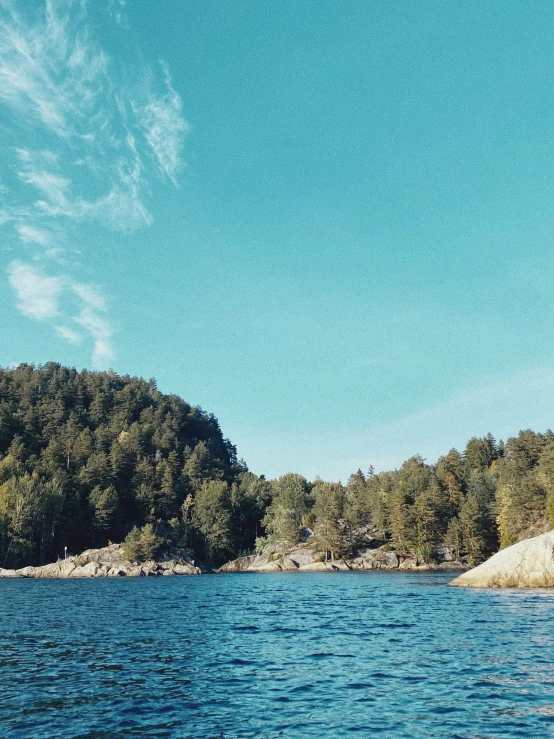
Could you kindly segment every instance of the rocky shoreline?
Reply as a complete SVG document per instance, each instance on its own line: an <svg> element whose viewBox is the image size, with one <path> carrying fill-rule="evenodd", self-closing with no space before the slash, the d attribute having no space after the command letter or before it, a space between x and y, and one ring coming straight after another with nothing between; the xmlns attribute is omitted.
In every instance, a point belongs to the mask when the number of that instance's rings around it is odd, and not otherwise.
<svg viewBox="0 0 554 739"><path fill-rule="evenodd" d="M321 572L368 570L403 571L442 571L463 572L469 568L466 564L448 558L448 552L442 553L443 560L437 564L420 563L413 557L391 551L387 544L379 546L372 545L359 549L356 556L325 561L324 553L316 549L311 536L306 541L288 549L281 544L270 545L262 553L244 556L226 563L218 569L218 573ZM100 549L90 549L77 556L71 556L50 564L34 567L30 566L18 569L0 569L0 578L78 578L168 576L213 574L213 570L178 550L169 550L162 559L140 563L126 560L121 544L113 544Z"/></svg>
<svg viewBox="0 0 554 739"><path fill-rule="evenodd" d="M71 556L53 563L36 567L26 567L15 570L4 569L0 568L0 578L73 578L163 576L196 575L211 573L210 569L179 551L175 550L168 553L166 558L159 561L133 562L125 559L122 546L118 544L113 544L104 548L87 550L78 556Z"/></svg>
<svg viewBox="0 0 554 739"><path fill-rule="evenodd" d="M452 559L445 559L437 564L421 564L413 557L402 555L390 550L386 544L379 547L367 547L359 550L354 557L325 561L324 553L318 550L309 542L284 550L277 544L270 546L262 553L241 557L223 565L217 572L254 572L258 573L292 571L343 571L366 570L435 571L449 571L458 572L470 569L466 564Z"/></svg>

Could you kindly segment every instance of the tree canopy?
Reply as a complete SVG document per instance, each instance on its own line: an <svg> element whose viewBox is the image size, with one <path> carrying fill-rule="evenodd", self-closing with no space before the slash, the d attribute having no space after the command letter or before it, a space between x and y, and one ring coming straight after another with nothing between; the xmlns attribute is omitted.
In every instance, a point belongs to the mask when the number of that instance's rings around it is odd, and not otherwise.
<svg viewBox="0 0 554 739"><path fill-rule="evenodd" d="M303 527L309 527L326 559L353 554L366 534L390 543L398 552L410 553L423 561L434 561L445 547L471 562L478 562L500 547L554 527L554 433L526 430L498 444L491 435L470 439L464 451L451 450L431 465L416 455L391 472L355 471L345 485L316 479L313 483L292 472L272 481L251 473L222 433L216 417L174 395L161 394L154 381L107 372L80 371L52 363L37 367L25 364L13 369L0 369L0 567L48 562L63 553L65 547L75 554L89 547L126 539L127 554L139 560L153 556L166 547L179 547L213 563L252 552L254 548L277 542L290 546L297 544Z"/></svg>

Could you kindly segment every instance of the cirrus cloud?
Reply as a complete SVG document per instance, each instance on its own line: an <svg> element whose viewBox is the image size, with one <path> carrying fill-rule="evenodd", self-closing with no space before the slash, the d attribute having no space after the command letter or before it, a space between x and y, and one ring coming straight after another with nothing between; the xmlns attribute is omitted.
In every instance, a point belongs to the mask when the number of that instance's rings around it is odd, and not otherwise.
<svg viewBox="0 0 554 739"><path fill-rule="evenodd" d="M9 281L16 294L18 308L26 317L49 322L58 336L76 345L86 336L92 343L92 362L95 367L105 366L114 359L113 330L101 292L76 276L86 261L94 262L94 250L86 233L90 223L125 235L151 225L153 218L147 206L152 179L161 176L177 187L184 137L190 128L183 117L181 99L172 85L169 69L162 62L161 71L137 66L134 84L122 70L127 60L114 60L102 47L94 30L99 7L76 0L46 0L25 10L14 0L0 0L0 104L9 115L7 129L12 133L13 145L4 144L5 169L0 176L16 176L11 189L2 183L3 203L0 207L0 225L11 231L11 237L25 257L11 261L8 267ZM127 32L122 14L125 2L112 0L107 7L108 15L120 33ZM76 262L75 253L83 255Z"/></svg>

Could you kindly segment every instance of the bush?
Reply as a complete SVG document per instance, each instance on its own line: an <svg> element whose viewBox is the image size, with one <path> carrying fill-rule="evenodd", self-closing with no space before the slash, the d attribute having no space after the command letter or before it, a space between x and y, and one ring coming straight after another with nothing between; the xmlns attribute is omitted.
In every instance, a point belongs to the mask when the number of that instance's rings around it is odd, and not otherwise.
<svg viewBox="0 0 554 739"><path fill-rule="evenodd" d="M152 524L147 524L140 529L135 526L125 539L123 549L125 558L131 561L143 562L149 560L155 560L161 549L165 541L157 535Z"/></svg>

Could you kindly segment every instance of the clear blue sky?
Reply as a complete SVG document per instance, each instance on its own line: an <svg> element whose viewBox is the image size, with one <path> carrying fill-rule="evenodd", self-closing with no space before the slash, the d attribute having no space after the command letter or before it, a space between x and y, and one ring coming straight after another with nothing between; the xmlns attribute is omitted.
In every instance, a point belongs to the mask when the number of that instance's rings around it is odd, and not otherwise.
<svg viewBox="0 0 554 739"><path fill-rule="evenodd" d="M500 439L529 426L541 431L552 425L554 393L553 337L554 236L554 6L551 2L342 0L186 0L108 0L87 3L6 0L0 7L1 260L0 303L0 364L53 361L156 378L163 392L174 392L214 413L253 471L273 476L292 470L342 480L359 467L390 468L417 452L432 462L438 454L489 430Z"/></svg>

